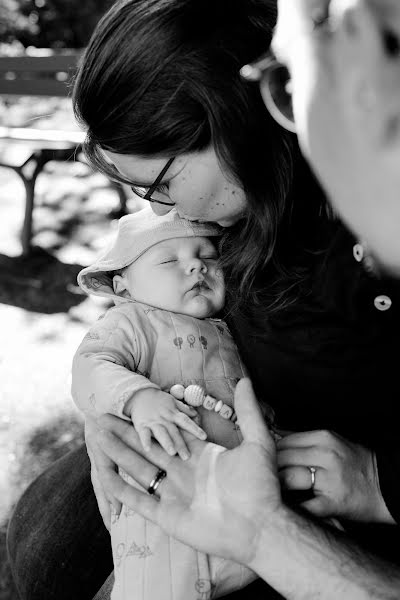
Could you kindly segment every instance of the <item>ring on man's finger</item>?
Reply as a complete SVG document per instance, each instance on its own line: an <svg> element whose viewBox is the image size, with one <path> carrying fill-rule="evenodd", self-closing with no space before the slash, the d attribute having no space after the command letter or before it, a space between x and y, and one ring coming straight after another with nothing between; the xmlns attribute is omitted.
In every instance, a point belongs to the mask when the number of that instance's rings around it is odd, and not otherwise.
<svg viewBox="0 0 400 600"><path fill-rule="evenodd" d="M154 477L151 481L147 489L148 494L153 495L155 494L157 489L161 482L167 475L166 471L160 468L159 468Z"/></svg>
<svg viewBox="0 0 400 600"><path fill-rule="evenodd" d="M318 470L314 467L308 467L308 468L310 472L311 478L311 482L310 489L314 489L315 485L316 477L316 470Z"/></svg>

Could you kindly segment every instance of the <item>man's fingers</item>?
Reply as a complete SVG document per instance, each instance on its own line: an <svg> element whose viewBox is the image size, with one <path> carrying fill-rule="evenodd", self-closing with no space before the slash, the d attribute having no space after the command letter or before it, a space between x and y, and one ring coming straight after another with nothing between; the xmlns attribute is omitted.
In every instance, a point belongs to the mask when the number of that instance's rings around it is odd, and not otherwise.
<svg viewBox="0 0 400 600"><path fill-rule="evenodd" d="M157 498L135 488L126 483L117 473L109 471L106 476L108 486L113 489L116 497L121 503L135 510L145 518L157 524L158 506L158 500ZM149 480L145 486L149 484Z"/></svg>
<svg viewBox="0 0 400 600"><path fill-rule="evenodd" d="M142 446L139 436L131 422L126 421L118 417L108 414L100 417L98 421L100 429L102 429L102 434L107 431L115 436L121 443L125 450L125 456L131 457L135 455L147 456L145 457L154 464L159 465L163 468L166 468L167 458L164 451L156 444L152 443L150 451L145 452ZM119 466L123 467L118 456L114 455L114 462ZM125 469L128 473L130 469Z"/></svg>
<svg viewBox="0 0 400 600"><path fill-rule="evenodd" d="M140 454L134 451L123 441L116 435L107 430L102 430L98 435L103 450L111 460L115 463L142 486L147 489L148 486L158 468L158 464L162 468L166 468L165 459L165 454L162 450L161 455L164 459L164 462L154 463L154 464L145 458ZM113 472L109 469L106 469L102 472L101 477L105 487L108 486L104 478L110 478ZM118 497L114 490L113 491L114 495ZM154 453L150 451L149 455ZM130 427L133 430L132 424ZM139 443L140 444L139 438L137 438Z"/></svg>
<svg viewBox="0 0 400 600"><path fill-rule="evenodd" d="M235 399L234 403L239 425L244 441L258 443L267 449L274 445L273 439L266 425L255 395L253 389L250 379L244 378L238 382L235 391Z"/></svg>
<svg viewBox="0 0 400 600"><path fill-rule="evenodd" d="M100 483L97 471L92 463L91 473L91 477L92 485L100 513L102 517L105 526L110 532L111 520L111 515L110 504L107 498L103 488ZM115 500L117 503L119 501Z"/></svg>

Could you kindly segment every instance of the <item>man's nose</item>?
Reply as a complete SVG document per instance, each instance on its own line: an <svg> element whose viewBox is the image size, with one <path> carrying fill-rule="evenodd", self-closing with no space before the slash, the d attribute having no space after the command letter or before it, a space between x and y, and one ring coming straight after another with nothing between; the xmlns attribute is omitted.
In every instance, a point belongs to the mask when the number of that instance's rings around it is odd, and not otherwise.
<svg viewBox="0 0 400 600"><path fill-rule="evenodd" d="M173 206L164 205L154 202L150 202L151 207L153 211L156 215L161 216L166 214L172 210Z"/></svg>

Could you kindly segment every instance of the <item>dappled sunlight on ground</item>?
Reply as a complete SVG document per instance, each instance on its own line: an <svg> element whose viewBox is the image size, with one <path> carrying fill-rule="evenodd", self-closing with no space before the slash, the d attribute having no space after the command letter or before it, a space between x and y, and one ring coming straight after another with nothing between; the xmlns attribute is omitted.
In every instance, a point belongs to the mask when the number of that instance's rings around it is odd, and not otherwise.
<svg viewBox="0 0 400 600"><path fill-rule="evenodd" d="M106 245L118 222L112 217L119 208L119 197L103 176L94 173L83 163L53 163L48 164L38 179L36 201L33 220L33 244L38 247L27 260L20 257L19 232L24 214L24 190L19 178L11 170L0 168L0 404L0 600L16 600L5 555L5 528L13 505L28 484L49 464L82 441L82 421L70 398L70 365L76 348L88 328L108 306L104 300L86 298L76 285L76 273L92 261ZM11 113L12 125L31 125L38 115L37 105L28 116L28 106L25 102ZM50 128L66 127L64 108L58 118L53 102L40 106L49 116ZM137 210L138 206L133 199L130 210Z"/></svg>

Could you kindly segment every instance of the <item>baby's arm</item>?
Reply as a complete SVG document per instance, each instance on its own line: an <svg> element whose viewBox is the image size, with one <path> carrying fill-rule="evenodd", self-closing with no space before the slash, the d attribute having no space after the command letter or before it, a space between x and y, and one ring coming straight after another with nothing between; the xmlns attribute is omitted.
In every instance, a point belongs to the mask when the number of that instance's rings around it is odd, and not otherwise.
<svg viewBox="0 0 400 600"><path fill-rule="evenodd" d="M183 460L189 459L190 453L179 429L187 431L200 439L206 439L206 433L192 419L198 413L195 409L178 400L171 395L160 390L144 389L135 393L125 406L124 413L130 417L140 438L142 444L145 450L150 450L151 444L151 437L155 438L164 449L171 455L178 453Z"/></svg>
<svg viewBox="0 0 400 600"><path fill-rule="evenodd" d="M204 440L205 434L190 418L195 416L198 412L164 392L144 375L138 373L139 356L145 365L146 345L138 340L134 324L123 314L113 309L92 327L80 345L73 359L72 372L72 397L82 412L96 416L107 413L113 414L127 420L132 420L140 435L142 442L148 446L152 434L166 450L173 454L177 451L187 457L187 448L178 429L179 426Z"/></svg>

